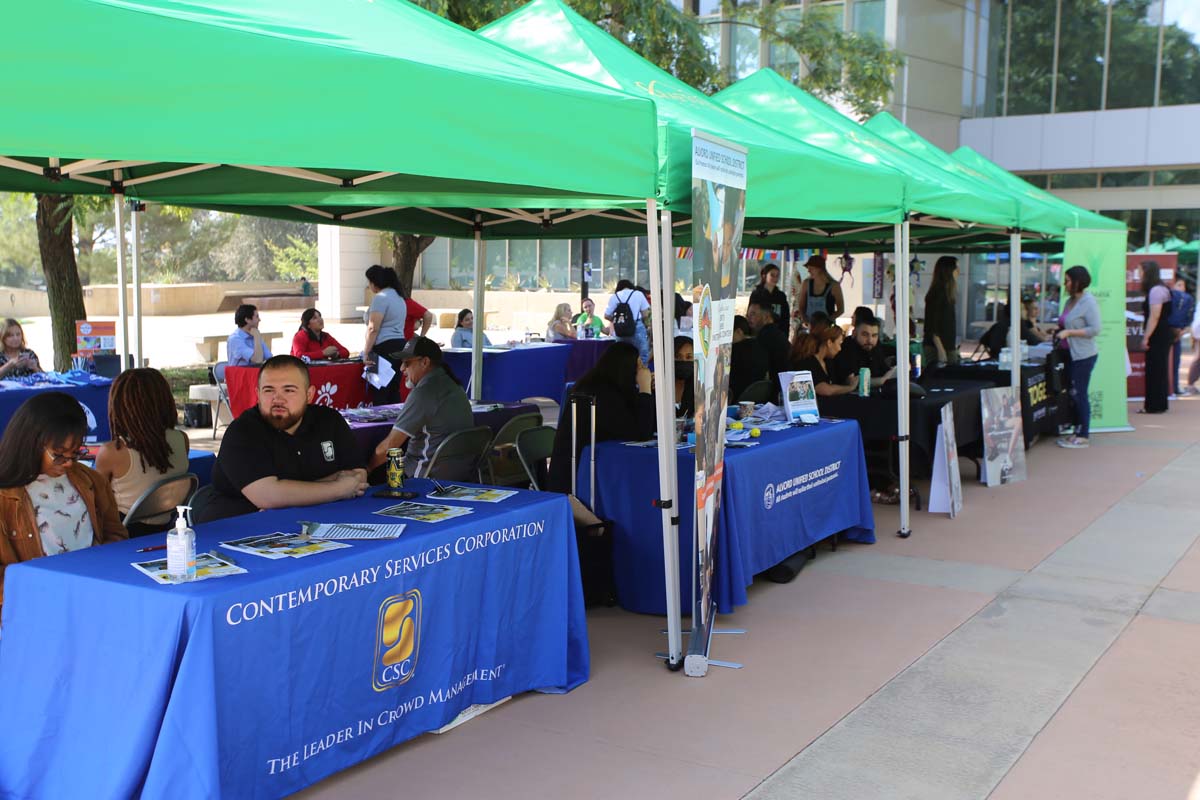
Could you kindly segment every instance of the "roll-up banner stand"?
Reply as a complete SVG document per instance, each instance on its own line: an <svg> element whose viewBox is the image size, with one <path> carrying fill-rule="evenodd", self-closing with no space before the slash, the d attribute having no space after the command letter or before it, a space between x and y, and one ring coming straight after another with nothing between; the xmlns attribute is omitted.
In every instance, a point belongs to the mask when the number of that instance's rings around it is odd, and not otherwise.
<svg viewBox="0 0 1200 800"><path fill-rule="evenodd" d="M699 287L693 314L695 415L694 535L696 544L694 561L692 631L683 669L688 676L702 676L707 673L715 610L712 588L725 440L728 381L738 268L745 209L746 173L746 149L693 129L692 189L693 265L695 283Z"/></svg>

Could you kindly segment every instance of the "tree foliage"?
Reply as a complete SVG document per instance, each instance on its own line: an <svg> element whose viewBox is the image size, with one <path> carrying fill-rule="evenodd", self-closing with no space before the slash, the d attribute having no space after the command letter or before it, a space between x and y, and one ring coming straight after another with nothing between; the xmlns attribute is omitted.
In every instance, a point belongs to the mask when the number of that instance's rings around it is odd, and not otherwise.
<svg viewBox="0 0 1200 800"><path fill-rule="evenodd" d="M776 66L778 72L807 91L829 102L847 106L860 117L865 118L879 112L890 99L895 73L904 61L875 34L844 31L841 7L832 8L812 7L803 14L778 2L761 4L753 0L739 4L730 0L723 2L723 15L732 25L753 28L771 45L795 56L794 65Z"/></svg>
<svg viewBox="0 0 1200 800"><path fill-rule="evenodd" d="M318 266L318 251L316 241L309 241L293 234L287 234L288 245L282 247L268 240L267 246L273 256L273 264L276 275L280 280L295 281L316 275Z"/></svg>

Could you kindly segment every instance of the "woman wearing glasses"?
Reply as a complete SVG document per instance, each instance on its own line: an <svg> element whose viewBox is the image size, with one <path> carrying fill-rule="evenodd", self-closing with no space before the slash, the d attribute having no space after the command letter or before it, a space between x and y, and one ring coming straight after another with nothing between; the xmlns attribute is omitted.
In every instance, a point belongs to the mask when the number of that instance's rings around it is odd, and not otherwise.
<svg viewBox="0 0 1200 800"><path fill-rule="evenodd" d="M13 415L0 442L0 605L3 601L3 573L8 565L127 538L110 485L102 475L79 463L87 422L82 406L72 397L62 392L47 392L30 398Z"/></svg>

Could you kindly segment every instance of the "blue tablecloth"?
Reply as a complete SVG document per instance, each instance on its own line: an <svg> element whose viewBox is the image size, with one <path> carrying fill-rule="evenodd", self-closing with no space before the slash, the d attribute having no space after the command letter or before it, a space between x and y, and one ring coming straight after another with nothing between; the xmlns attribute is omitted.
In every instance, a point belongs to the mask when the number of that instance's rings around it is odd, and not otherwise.
<svg viewBox="0 0 1200 800"><path fill-rule="evenodd" d="M68 385L64 386L39 386L35 388L6 389L0 390L0 426L6 428L9 421L20 405L35 394L50 391L60 391L75 397L85 409L89 428L86 438L88 442L105 442L111 438L108 418L110 379L97 377L92 377L93 384L85 386Z"/></svg>
<svg viewBox="0 0 1200 800"><path fill-rule="evenodd" d="M473 504L474 514L435 524L412 522L397 541L352 542L352 547L303 559L269 560L241 553L236 558L250 573L177 586L159 586L129 565L161 554L137 554L147 537L28 562L7 568L0 659L0 679L12 688L0 705L0 786L7 797L279 798L451 720L466 707L534 689L567 690L587 680L589 653L569 503L562 495L522 492L498 505ZM296 530L296 520L392 522L370 513L396 501L366 498L318 507L272 511L198 526L198 553L215 548L219 540L282 529ZM393 664L384 654L412 633L412 655ZM394 604L397 599L416 599L410 611ZM428 490L428 482L412 481L414 489Z"/></svg>
<svg viewBox="0 0 1200 800"><path fill-rule="evenodd" d="M856 422L849 420L763 433L756 447L726 449L714 577L714 593L719 613L729 613L747 601L746 588L757 574L810 545L841 531L852 541L875 542L874 523L860 432ZM641 613L666 614L661 512L650 504L658 495L657 450L610 442L599 444L596 471L599 516L614 520L614 555L617 596L622 608ZM678 450L681 584L682 609L691 608L694 549L692 537L695 457L688 449ZM579 465L578 484L582 499L590 493L587 450Z"/></svg>
<svg viewBox="0 0 1200 800"><path fill-rule="evenodd" d="M560 396L565 379L567 362L572 351L571 346L565 344L531 343L508 349L484 349L483 390L479 396L495 402L514 402L529 397L542 396L554 399ZM471 351L459 349L444 349L444 361L465 386L471 377Z"/></svg>
<svg viewBox="0 0 1200 800"><path fill-rule="evenodd" d="M199 479L199 486L202 487L211 483L211 477L217 454L209 451L197 450L189 450L189 472L196 474Z"/></svg>
<svg viewBox="0 0 1200 800"><path fill-rule="evenodd" d="M571 350L566 366L565 380L569 382L576 382L593 367L605 351L611 346L615 339L610 338L606 339L583 339L566 342Z"/></svg>

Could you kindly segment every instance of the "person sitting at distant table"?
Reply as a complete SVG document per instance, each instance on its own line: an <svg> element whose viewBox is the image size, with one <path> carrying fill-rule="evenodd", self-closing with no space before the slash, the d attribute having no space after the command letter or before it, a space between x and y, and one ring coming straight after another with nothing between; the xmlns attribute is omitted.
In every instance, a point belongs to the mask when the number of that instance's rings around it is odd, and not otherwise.
<svg viewBox="0 0 1200 800"><path fill-rule="evenodd" d="M4 320L4 330L2 339L3 347L0 353L0 379L20 377L42 372L41 366L36 353L27 347L22 327L17 320L9 318Z"/></svg>
<svg viewBox="0 0 1200 800"><path fill-rule="evenodd" d="M7 566L46 556L127 539L128 534L121 522L109 482L97 472L78 463L84 453L81 449L88 428L85 414L78 401L66 393L51 391L34 395L17 409L0 439L0 605L3 601L3 580Z"/></svg>
<svg viewBox="0 0 1200 800"><path fill-rule="evenodd" d="M149 368L138 368L121 372L111 385L109 415L112 440L101 446L95 461L95 469L110 482L120 515L126 515L134 503L156 482L165 477L187 474L189 465L189 441L186 433L176 429L177 407L168 382L159 371ZM166 507L161 514L142 520L142 529L133 531L134 535L151 532L170 523L172 508Z"/></svg>
<svg viewBox="0 0 1200 800"><path fill-rule="evenodd" d="M306 357L311 360L349 359L349 350L342 345L329 333L325 333L323 317L316 308L309 308L302 313L301 326L293 338L291 349L291 355L298 358Z"/></svg>
<svg viewBox="0 0 1200 800"><path fill-rule="evenodd" d="M800 351L801 359L792 366L795 371L809 371L812 376L815 391L818 397L829 396L851 393L857 389L859 379L857 374L852 374L847 377L845 383L835 383L830 376L830 371L833 367L833 363L841 350L844 334L840 327L834 326L821 331L810 334L803 340Z"/></svg>
<svg viewBox="0 0 1200 800"><path fill-rule="evenodd" d="M788 369L789 346L787 337L776 323L772 309L768 306L760 306L752 302L748 308L746 317L767 358L769 378L773 383L777 383L779 373Z"/></svg>
<svg viewBox="0 0 1200 800"><path fill-rule="evenodd" d="M311 384L307 365L291 355L279 355L262 364L258 377L258 405L246 410L227 428L212 472L212 485L202 488L192 500L194 521L203 522L269 509L316 505L361 496L367 487L367 477L358 455L360 449L349 427L339 412L326 406L312 404L316 389Z"/></svg>
<svg viewBox="0 0 1200 800"><path fill-rule="evenodd" d="M451 347L471 349L473 345L473 327L474 317L471 309L462 309L458 314L456 327L451 338ZM492 346L485 332L482 336L483 346Z"/></svg>
<svg viewBox="0 0 1200 800"><path fill-rule="evenodd" d="M570 305L566 303L561 303L556 306L554 314L547 325L546 341L550 342L566 340L573 340L577 339L576 330L572 323L573 316Z"/></svg>
<svg viewBox="0 0 1200 800"><path fill-rule="evenodd" d="M674 359L676 363L675 395L674 399L676 412L675 417L689 417L693 415L695 406L694 397L694 343L692 337L680 335L674 337Z"/></svg>
<svg viewBox="0 0 1200 800"><path fill-rule="evenodd" d="M265 343L259 330L260 316L255 305L243 304L238 307L234 317L237 330L228 337L227 346L228 366L249 366L261 364L270 359L273 355Z"/></svg>
<svg viewBox="0 0 1200 800"><path fill-rule="evenodd" d="M574 318L573 323L576 327L581 325L585 328L591 328L593 332L590 338L597 338L603 335L611 334L611 327L608 323L595 313L595 303L590 297L583 299L581 304L582 312Z"/></svg>
<svg viewBox="0 0 1200 800"><path fill-rule="evenodd" d="M888 364L888 355L879 342L880 321L872 314L869 318L856 313L858 321L853 330L853 336L844 342L839 353L835 359L836 374L842 377L841 382L851 375L857 376L862 368L869 369L871 377L871 388L877 388L894 378L896 370L894 356L891 365Z"/></svg>
<svg viewBox="0 0 1200 800"><path fill-rule="evenodd" d="M384 463L389 449L407 446L404 470L406 477L424 476L437 449L449 435L475 426L471 403L465 391L444 365L441 348L428 337L417 337L409 341L398 356L405 381L410 392L392 429L376 448L369 466L373 469ZM474 477L474 461L464 460L446 466L451 480L466 480Z"/></svg>
<svg viewBox="0 0 1200 800"><path fill-rule="evenodd" d="M739 315L734 317L729 375L729 399L731 403L738 401L741 395L751 384L768 378L768 363L766 355L757 339L752 337L752 330L746 317Z"/></svg>

